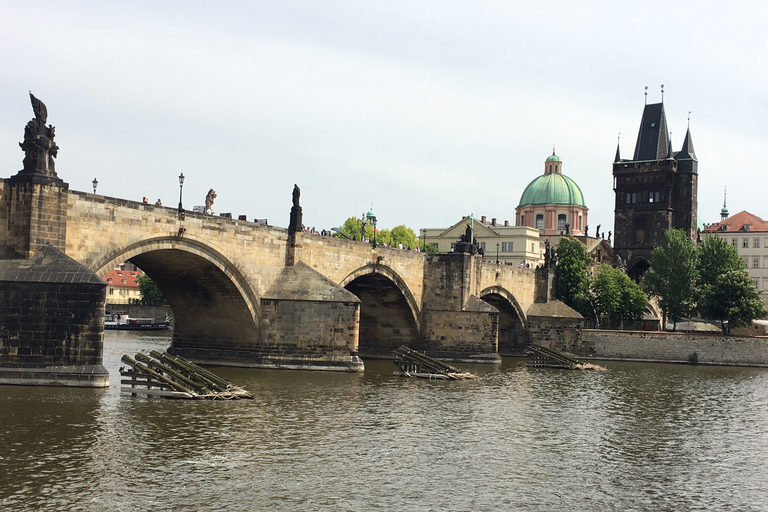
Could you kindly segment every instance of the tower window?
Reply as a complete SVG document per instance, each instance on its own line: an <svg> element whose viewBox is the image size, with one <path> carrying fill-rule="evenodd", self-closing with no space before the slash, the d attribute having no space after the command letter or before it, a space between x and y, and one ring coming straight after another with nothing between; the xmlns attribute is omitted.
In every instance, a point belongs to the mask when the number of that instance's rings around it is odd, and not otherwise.
<svg viewBox="0 0 768 512"><path fill-rule="evenodd" d="M557 229L561 230L565 230L566 228L566 215L562 214L561 214L559 215L558 216L558 227Z"/></svg>
<svg viewBox="0 0 768 512"><path fill-rule="evenodd" d="M543 214L537 214L536 217L535 223L535 227L538 229L543 229L544 227L544 218Z"/></svg>
<svg viewBox="0 0 768 512"><path fill-rule="evenodd" d="M645 241L646 229L646 222L645 218L641 217L635 219L635 238L636 242L640 242L641 243Z"/></svg>

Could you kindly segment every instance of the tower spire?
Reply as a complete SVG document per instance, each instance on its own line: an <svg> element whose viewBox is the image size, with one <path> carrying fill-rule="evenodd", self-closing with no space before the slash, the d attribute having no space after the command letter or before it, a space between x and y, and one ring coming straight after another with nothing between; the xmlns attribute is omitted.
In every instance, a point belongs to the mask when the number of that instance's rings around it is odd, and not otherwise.
<svg viewBox="0 0 768 512"><path fill-rule="evenodd" d="M724 188L724 200L723 207L721 211L721 222L728 218L729 214L728 210L726 206L727 188L727 184Z"/></svg>
<svg viewBox="0 0 768 512"><path fill-rule="evenodd" d="M621 160L620 153L620 140L621 132L618 133L617 142L617 146L616 153L615 157L614 162L618 162Z"/></svg>
<svg viewBox="0 0 768 512"><path fill-rule="evenodd" d="M661 92L662 104L664 101L664 84L661 84Z"/></svg>
<svg viewBox="0 0 768 512"><path fill-rule="evenodd" d="M644 104L647 105L648 87L649 86L645 86L644 97Z"/></svg>

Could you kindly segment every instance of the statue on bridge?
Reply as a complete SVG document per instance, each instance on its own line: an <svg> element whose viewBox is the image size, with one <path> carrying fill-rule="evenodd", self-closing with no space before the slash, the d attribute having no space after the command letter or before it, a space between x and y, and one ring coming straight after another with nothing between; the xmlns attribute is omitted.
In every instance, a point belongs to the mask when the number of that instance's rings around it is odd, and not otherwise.
<svg viewBox="0 0 768 512"><path fill-rule="evenodd" d="M300 207L299 201L300 199L300 188L295 183L294 188L292 194L293 207L295 208Z"/></svg>
<svg viewBox="0 0 768 512"><path fill-rule="evenodd" d="M209 214L213 214L212 207L212 206L217 195L214 189L210 189L207 195L206 194L205 205L205 213Z"/></svg>
<svg viewBox="0 0 768 512"><path fill-rule="evenodd" d="M302 231L302 209L299 204L300 198L300 188L295 183L292 194L292 201L293 205L291 209L289 228L289 233L293 234Z"/></svg>
<svg viewBox="0 0 768 512"><path fill-rule="evenodd" d="M54 159L57 155L59 147L54 143L55 129L51 124L46 127L47 117L47 109L44 103L38 99L30 92L30 97L35 117L26 124L24 135L24 141L19 144L25 154L23 162L23 173L41 173L49 176L56 177Z"/></svg>

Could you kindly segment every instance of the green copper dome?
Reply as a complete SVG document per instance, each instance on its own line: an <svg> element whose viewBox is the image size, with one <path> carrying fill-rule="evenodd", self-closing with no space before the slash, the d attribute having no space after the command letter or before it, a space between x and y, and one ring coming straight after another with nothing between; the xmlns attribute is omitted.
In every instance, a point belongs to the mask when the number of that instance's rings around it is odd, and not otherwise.
<svg viewBox="0 0 768 512"><path fill-rule="evenodd" d="M522 195L518 207L533 205L545 205L549 204L585 206L583 195L579 187L573 180L562 174L558 173L552 173L539 176L535 179L527 186ZM554 157L559 161L559 158L554 155L546 159L549 160Z"/></svg>
<svg viewBox="0 0 768 512"><path fill-rule="evenodd" d="M562 160L556 155L555 155L553 151L553 154L547 158L545 162L561 162Z"/></svg>

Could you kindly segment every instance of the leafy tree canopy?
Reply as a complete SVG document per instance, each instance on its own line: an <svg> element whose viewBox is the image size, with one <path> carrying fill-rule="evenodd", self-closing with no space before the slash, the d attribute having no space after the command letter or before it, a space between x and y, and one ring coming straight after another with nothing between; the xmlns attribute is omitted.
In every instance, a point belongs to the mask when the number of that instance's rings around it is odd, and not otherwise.
<svg viewBox="0 0 768 512"><path fill-rule="evenodd" d="M166 303L164 296L160 290L154 282L146 273L142 273L137 280L141 296L141 303L144 305L150 305L154 306L158 305L162 305Z"/></svg>
<svg viewBox="0 0 768 512"><path fill-rule="evenodd" d="M704 239L699 249L699 261L700 278L697 296L698 309L703 318L720 321L723 334L730 334L731 328L748 325L756 318L761 318L767 315L759 292L744 267L744 263L737 250L723 238L719 236L711 236Z"/></svg>
<svg viewBox="0 0 768 512"><path fill-rule="evenodd" d="M648 300L646 295L635 282L620 270L609 265L603 264L598 269L595 279L591 283L592 304L597 319L600 324L623 328L625 322L636 322L642 319Z"/></svg>
<svg viewBox="0 0 768 512"><path fill-rule="evenodd" d="M588 269L591 259L583 244L573 237L561 237L557 247L557 262L555 270L556 280L556 294L557 298L584 316L592 316L590 301Z"/></svg>
<svg viewBox="0 0 768 512"><path fill-rule="evenodd" d="M684 318L689 318L695 310L695 285L699 277L698 266L698 252L693 242L682 230L670 229L665 232L666 245L653 248L651 255L651 270L644 275L643 286L648 294L659 298L659 304L666 322L667 318L673 322L673 331L678 322Z"/></svg>

